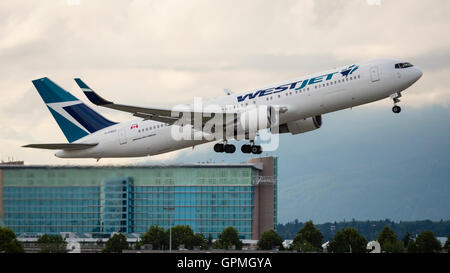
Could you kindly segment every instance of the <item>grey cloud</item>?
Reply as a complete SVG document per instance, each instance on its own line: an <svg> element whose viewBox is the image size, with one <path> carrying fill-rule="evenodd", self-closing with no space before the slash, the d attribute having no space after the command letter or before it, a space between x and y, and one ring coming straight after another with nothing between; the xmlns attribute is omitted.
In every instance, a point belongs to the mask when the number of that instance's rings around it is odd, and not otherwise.
<svg viewBox="0 0 450 273"><path fill-rule="evenodd" d="M449 69L450 67L450 49L446 49L446 50L435 51L429 52L430 53L410 57L411 61L412 62L413 62L419 66L424 69L431 70Z"/></svg>
<svg viewBox="0 0 450 273"><path fill-rule="evenodd" d="M368 6L366 0L252 1L111 1L81 0L81 6L68 7L64 0L20 1L0 2L0 72L4 80L0 84L0 94L5 98L12 98L10 105L0 104L0 124L12 126L5 134L9 137L21 130L10 121L21 121L28 126L29 116L42 123L49 114L30 83L35 77L48 76L67 89L71 87L73 77L85 77L97 89L108 97L129 103L170 105L195 96L211 97L222 94L222 88L229 87L236 92L301 75L378 57L397 57L407 59L426 70L414 93L418 97L429 95L432 89L439 97L428 96L427 100L417 99L419 105L448 101L450 97L444 91L450 83L441 72L450 68L450 39L441 33L450 26L449 12L450 0L435 0L433 6L424 1L398 0L394 1L382 0L381 7ZM50 130L41 136L42 141L55 135ZM11 90L20 93L22 97L10 95ZM0 142L0 148L6 145Z"/></svg>

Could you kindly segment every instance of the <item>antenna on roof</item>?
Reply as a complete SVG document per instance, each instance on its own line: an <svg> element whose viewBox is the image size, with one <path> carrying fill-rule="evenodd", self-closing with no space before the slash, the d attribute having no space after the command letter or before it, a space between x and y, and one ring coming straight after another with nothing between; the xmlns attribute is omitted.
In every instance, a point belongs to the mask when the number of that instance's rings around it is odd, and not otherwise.
<svg viewBox="0 0 450 273"><path fill-rule="evenodd" d="M227 88L225 88L224 91L227 95L232 95L233 94L231 90Z"/></svg>

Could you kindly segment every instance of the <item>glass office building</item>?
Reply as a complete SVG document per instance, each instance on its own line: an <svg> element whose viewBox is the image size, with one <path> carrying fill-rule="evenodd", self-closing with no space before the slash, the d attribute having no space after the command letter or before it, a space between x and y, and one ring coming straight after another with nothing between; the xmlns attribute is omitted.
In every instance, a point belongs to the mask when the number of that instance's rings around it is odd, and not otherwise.
<svg viewBox="0 0 450 273"><path fill-rule="evenodd" d="M0 166L0 221L18 234L58 233L63 232L88 233L95 237L109 236L112 232L133 233L145 233L152 224L166 228L177 225L188 225L196 232L215 238L225 227L234 226L242 239L258 239L265 230L276 228L276 202L277 158L265 157L252 159L248 163L232 164L220 164L210 163L204 164L149 166L28 166Z"/></svg>

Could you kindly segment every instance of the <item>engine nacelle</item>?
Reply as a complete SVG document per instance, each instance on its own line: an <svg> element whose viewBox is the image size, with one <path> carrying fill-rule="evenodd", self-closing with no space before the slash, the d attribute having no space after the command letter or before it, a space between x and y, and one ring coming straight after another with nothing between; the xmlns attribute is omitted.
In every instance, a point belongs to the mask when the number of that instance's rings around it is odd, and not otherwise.
<svg viewBox="0 0 450 273"><path fill-rule="evenodd" d="M269 106L262 105L257 107L252 108L245 112L240 115L239 119L239 123L237 125L241 128L238 128L246 132L255 132L259 130L269 128L272 124L276 123L277 118L275 112L276 111L273 107Z"/></svg>
<svg viewBox="0 0 450 273"><path fill-rule="evenodd" d="M321 127L322 123L322 117L320 116L314 116L316 117L305 118L307 119L302 119L290 122L280 125L279 129L279 133L287 133L289 132L294 135L311 131L315 130Z"/></svg>

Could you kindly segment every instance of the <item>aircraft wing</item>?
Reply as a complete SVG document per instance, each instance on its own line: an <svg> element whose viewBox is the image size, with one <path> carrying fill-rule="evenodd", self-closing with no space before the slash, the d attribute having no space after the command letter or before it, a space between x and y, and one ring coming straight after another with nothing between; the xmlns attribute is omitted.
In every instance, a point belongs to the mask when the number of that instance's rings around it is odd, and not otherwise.
<svg viewBox="0 0 450 273"><path fill-rule="evenodd" d="M48 149L53 150L81 150L90 148L95 146L99 144L97 143L86 144L82 143L53 143L49 144L30 144L22 146L22 147L29 148Z"/></svg>
<svg viewBox="0 0 450 273"><path fill-rule="evenodd" d="M203 118L203 123L204 123L215 115L215 113L205 113L207 112L196 113L187 107L183 108L175 109L162 108L152 107L151 108L117 104L111 101L107 100L103 98L95 92L89 87L80 79L76 77L75 81L82 90L86 96L92 103L96 105L113 109L126 112L131 113L135 116L143 118L149 120L153 120L170 124L174 123L182 117L182 115L187 113L192 115L191 118L192 122L195 114L200 114Z"/></svg>

